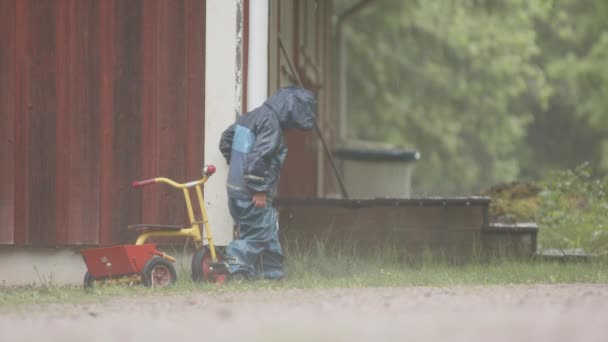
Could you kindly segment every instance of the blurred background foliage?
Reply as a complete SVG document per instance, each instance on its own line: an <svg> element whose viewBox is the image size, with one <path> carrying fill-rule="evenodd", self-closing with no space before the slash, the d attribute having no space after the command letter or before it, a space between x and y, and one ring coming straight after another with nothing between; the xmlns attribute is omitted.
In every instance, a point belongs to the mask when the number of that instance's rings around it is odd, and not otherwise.
<svg viewBox="0 0 608 342"><path fill-rule="evenodd" d="M539 207L535 214L536 220L542 231L539 235L540 247L563 248L563 249L582 248L589 252L600 255L608 255L608 176L601 179L593 176L590 169L589 164L585 163L571 170L551 172L541 184L543 189L539 197Z"/></svg>
<svg viewBox="0 0 608 342"><path fill-rule="evenodd" d="M377 0L345 22L342 36L346 45L348 65L348 139L379 141L419 150L423 156L416 166L412 187L415 195L460 195L475 194L492 185L516 180L537 181L550 177L551 170L572 169L586 161L588 170L602 178L608 172L608 1L604 0ZM336 0L336 14L353 5L352 0Z"/></svg>

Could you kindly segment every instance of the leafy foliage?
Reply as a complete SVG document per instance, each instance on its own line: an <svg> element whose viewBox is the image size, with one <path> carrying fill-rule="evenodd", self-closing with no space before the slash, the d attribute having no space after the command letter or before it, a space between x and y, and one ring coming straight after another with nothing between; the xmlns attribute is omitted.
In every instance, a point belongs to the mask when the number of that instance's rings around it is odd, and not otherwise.
<svg viewBox="0 0 608 342"><path fill-rule="evenodd" d="M412 1L386 0L376 2L350 20L345 29L349 66L349 138L382 141L421 150L422 158L414 175L414 189L420 194L458 194L475 192L483 186L520 178L539 179L550 169L572 167L590 159L595 170L608 170L607 108L608 70L605 61L608 56L608 4L603 0L578 1L574 0L460 0ZM346 8L347 1L338 1L338 8Z"/></svg>
<svg viewBox="0 0 608 342"><path fill-rule="evenodd" d="M589 164L584 164L571 171L555 172L543 185L545 190L541 193L542 203L537 215L537 219L541 230L540 237L541 246L553 248L584 248L588 251L603 254L608 252L608 195L608 177L601 179L593 179Z"/></svg>

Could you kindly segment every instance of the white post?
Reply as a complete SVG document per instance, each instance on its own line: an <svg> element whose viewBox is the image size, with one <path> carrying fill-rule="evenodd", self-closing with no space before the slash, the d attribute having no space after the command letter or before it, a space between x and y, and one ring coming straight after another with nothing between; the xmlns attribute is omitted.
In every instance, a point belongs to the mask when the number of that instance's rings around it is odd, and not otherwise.
<svg viewBox="0 0 608 342"><path fill-rule="evenodd" d="M249 14L249 41L248 64L247 99L247 111L253 110L263 104L268 95L268 31L269 9L268 0L251 0Z"/></svg>
<svg viewBox="0 0 608 342"><path fill-rule="evenodd" d="M229 213L227 200L226 185L228 166L218 148L221 135L224 130L235 121L239 105L236 92L237 86L237 65L236 61L237 49L237 1L213 0L206 0L206 44L205 51L206 55L205 78L205 126L204 143L205 163L217 165L217 172L204 187L205 195L205 203L208 211L209 221L214 237L214 242L218 245L226 245L233 239L233 221Z"/></svg>

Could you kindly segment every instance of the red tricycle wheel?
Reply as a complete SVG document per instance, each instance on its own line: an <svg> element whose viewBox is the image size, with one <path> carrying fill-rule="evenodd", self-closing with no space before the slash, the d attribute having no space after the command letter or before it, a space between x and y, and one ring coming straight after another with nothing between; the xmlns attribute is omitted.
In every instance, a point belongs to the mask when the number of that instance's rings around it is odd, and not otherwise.
<svg viewBox="0 0 608 342"><path fill-rule="evenodd" d="M142 273L142 279L145 286L150 287L162 287L169 286L174 284L177 278L175 269L173 265L168 261L163 258L159 257L154 257L148 261L144 267Z"/></svg>
<svg viewBox="0 0 608 342"><path fill-rule="evenodd" d="M211 271L210 268L212 261L211 253L207 245L197 250L192 259L192 277L193 281L198 282L202 282L204 281L214 283L225 283L226 274L219 274ZM218 261L222 261L223 259L222 255L216 251Z"/></svg>

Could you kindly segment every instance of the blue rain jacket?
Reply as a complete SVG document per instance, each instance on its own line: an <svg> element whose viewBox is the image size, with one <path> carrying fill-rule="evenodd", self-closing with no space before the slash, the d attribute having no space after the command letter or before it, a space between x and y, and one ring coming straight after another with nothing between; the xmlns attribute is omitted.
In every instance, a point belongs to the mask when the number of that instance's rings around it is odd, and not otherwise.
<svg viewBox="0 0 608 342"><path fill-rule="evenodd" d="M282 130L289 128L309 130L314 127L316 107L316 99L313 93L300 87L290 86L280 89L273 95L265 101L263 105L239 117L236 122L223 132L220 142L220 150L230 167L227 184L229 196L243 200L250 200L255 192L265 192L270 202L275 193L281 168L287 154L287 147L285 143Z"/></svg>

